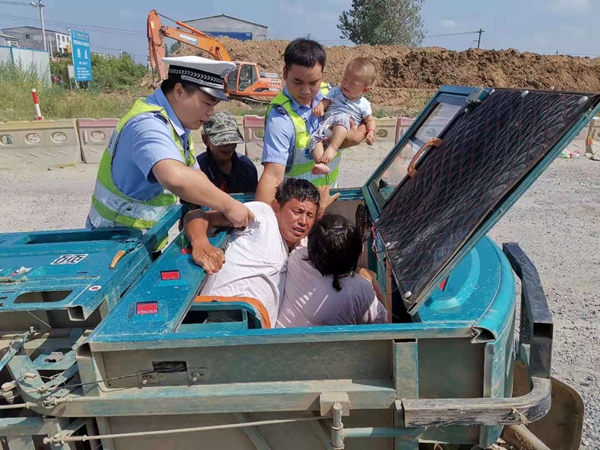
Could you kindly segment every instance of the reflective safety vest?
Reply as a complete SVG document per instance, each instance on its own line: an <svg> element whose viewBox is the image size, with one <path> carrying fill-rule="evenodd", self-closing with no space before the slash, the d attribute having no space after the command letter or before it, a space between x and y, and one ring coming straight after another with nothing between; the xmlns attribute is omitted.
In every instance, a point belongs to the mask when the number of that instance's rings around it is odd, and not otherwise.
<svg viewBox="0 0 600 450"><path fill-rule="evenodd" d="M315 162L311 155L306 151L309 143L310 135L307 130L306 123L302 117L292 110L291 105L291 100L282 90L271 102L267 111L267 118L272 108L276 108L287 115L291 120L294 126L295 134L295 148L290 150L285 176L310 180L317 187L328 184L332 186L336 186L341 158L341 152L329 163L330 173L326 175L316 175L312 173ZM325 95L329 90L329 85L326 83L321 83L321 92Z"/></svg>
<svg viewBox="0 0 600 450"><path fill-rule="evenodd" d="M196 159L191 134L188 139L189 147L187 154L181 143L178 135L164 108L146 103L138 99L128 113L120 120L102 157L100 163L89 215L90 222L95 227L125 226L140 229L149 229L168 212L177 203L177 196L165 189L152 199L143 201L129 197L119 190L112 177L112 164L120 133L129 120L141 114L148 113L157 113L166 119L170 127L173 140L177 146L183 159L187 166L193 166Z"/></svg>

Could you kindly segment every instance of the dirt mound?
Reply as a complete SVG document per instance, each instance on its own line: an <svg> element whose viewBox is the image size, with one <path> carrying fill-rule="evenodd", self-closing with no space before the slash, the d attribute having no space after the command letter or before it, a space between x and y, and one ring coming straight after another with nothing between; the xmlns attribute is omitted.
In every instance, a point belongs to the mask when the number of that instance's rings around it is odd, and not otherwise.
<svg viewBox="0 0 600 450"><path fill-rule="evenodd" d="M547 56L526 52L522 53L512 49L496 51L471 49L466 51L458 52L436 47L412 49L404 47L359 45L355 47L338 46L326 48L328 60L324 78L333 84L337 84L347 63L354 57L361 56L370 58L378 67L378 77L370 98L376 107L417 106L441 85L457 85L567 90L582 91L600 91L600 60L567 56ZM281 73L283 64L283 53L289 41L241 41L223 37L221 41L235 60L256 62L262 71ZM175 55L199 54L197 50L189 46L183 46Z"/></svg>

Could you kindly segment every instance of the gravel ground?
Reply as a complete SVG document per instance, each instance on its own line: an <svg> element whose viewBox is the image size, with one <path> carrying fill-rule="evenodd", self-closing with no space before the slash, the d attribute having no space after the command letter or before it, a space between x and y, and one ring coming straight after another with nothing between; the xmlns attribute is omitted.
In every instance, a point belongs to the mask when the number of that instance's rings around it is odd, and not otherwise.
<svg viewBox="0 0 600 450"><path fill-rule="evenodd" d="M518 242L537 267L552 311L554 323L553 358L552 365L553 375L578 390L583 396L586 409L585 416L583 449L600 450L600 215L600 163L583 158L572 160L557 160L493 229L490 236L497 242Z"/></svg>
<svg viewBox="0 0 600 450"><path fill-rule="evenodd" d="M583 450L600 449L600 323L600 164L583 158L573 160L557 160L490 233L498 243L517 241L537 266L552 310L555 325L553 363L553 375L576 388L584 397L586 408ZM81 165L76 167L50 170L36 170L28 169L0 171L0 191L2 195L2 213L0 217L0 232L78 228L84 224L98 166ZM361 186L384 156L382 151L370 151L367 157L363 151L346 152L340 182L341 187Z"/></svg>

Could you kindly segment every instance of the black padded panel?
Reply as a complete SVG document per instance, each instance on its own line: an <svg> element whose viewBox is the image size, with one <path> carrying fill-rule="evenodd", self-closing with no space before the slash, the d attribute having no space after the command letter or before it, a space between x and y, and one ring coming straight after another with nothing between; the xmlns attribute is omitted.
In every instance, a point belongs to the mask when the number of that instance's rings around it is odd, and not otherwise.
<svg viewBox="0 0 600 450"><path fill-rule="evenodd" d="M523 90L497 90L469 113L460 115L443 135L443 145L436 149L430 149L416 166L418 173L415 179L406 177L388 201L376 225L392 264L395 276L403 293L411 291L414 299L438 275L492 211L499 206L511 191L570 129L591 106L598 103L598 96L590 96L586 99L584 94L549 91L531 91L525 95Z"/></svg>

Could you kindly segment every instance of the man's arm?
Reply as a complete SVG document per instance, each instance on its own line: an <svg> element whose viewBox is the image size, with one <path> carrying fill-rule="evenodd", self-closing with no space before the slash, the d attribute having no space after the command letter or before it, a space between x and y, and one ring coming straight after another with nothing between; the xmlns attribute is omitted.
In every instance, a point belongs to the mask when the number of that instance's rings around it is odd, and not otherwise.
<svg viewBox="0 0 600 450"><path fill-rule="evenodd" d="M276 188L283 180L285 173L285 166L277 163L264 163L264 171L259 181L255 196L255 201L259 201L264 203L271 204L275 197Z"/></svg>
<svg viewBox="0 0 600 450"><path fill-rule="evenodd" d="M122 129L124 143L135 157L132 161L150 182L155 180L162 186L189 203L200 205L205 205L223 212L237 226L245 226L253 219L253 215L244 205L222 192L211 183L204 174L196 169L196 163L192 169L185 165L180 152L172 137L168 126L160 116L150 115L142 115L133 119Z"/></svg>
<svg viewBox="0 0 600 450"><path fill-rule="evenodd" d="M355 123L351 120L351 127L347 134L346 138L340 147L345 149L351 147L358 145L364 140L366 136L366 132L367 128L365 124L361 124L357 127Z"/></svg>
<svg viewBox="0 0 600 450"><path fill-rule="evenodd" d="M216 211L208 211L196 210L188 213L184 219L184 225L185 233L192 246L192 254L194 263L204 268L207 274L212 274L220 270L225 262L225 256L222 250L211 245L208 238L208 229L210 225L219 226L232 226L232 223L227 219L223 213Z"/></svg>
<svg viewBox="0 0 600 450"><path fill-rule="evenodd" d="M327 208L337 200L341 196L340 192L332 196L330 194L330 185L319 186L318 190L320 197L319 208L316 219L319 220L322 218L325 213Z"/></svg>
<svg viewBox="0 0 600 450"><path fill-rule="evenodd" d="M240 202L236 200L213 185L203 172L195 170L176 160L170 159L164 159L156 163L152 168L152 172L159 183L171 192L189 203L206 206L224 213L236 227L247 226L254 218L253 214Z"/></svg>
<svg viewBox="0 0 600 450"><path fill-rule="evenodd" d="M275 197L275 192L277 187L283 180L288 159L289 153L294 148L295 130L290 118L273 108L268 117L266 123L266 133L264 139L262 162L264 167L264 171L259 181L255 196L255 201L259 201L270 205Z"/></svg>

